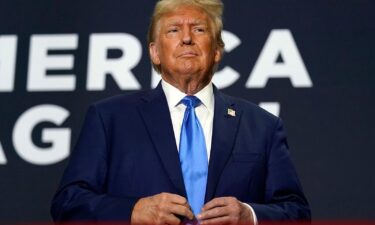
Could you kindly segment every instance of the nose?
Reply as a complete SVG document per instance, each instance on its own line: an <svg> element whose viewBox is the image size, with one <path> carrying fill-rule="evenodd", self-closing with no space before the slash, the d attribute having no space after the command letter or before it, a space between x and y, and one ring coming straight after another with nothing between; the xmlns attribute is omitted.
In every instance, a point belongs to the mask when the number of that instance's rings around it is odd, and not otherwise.
<svg viewBox="0 0 375 225"><path fill-rule="evenodd" d="M192 36L191 34L191 30L187 27L186 26L183 30L182 35L182 43L180 44L185 45L189 45L193 44Z"/></svg>

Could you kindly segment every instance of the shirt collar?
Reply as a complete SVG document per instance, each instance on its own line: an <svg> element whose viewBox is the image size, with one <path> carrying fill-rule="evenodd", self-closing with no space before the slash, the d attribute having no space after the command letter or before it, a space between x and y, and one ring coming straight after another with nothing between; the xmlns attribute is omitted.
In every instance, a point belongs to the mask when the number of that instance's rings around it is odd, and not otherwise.
<svg viewBox="0 0 375 225"><path fill-rule="evenodd" d="M172 85L163 80L161 82L163 90L167 99L168 106L170 110L171 110L179 104L182 98L183 98L187 95ZM213 112L214 108L214 101L213 86L211 81L209 84L204 87L204 88L194 95L195 96L200 99L200 100L205 107L210 111L208 112Z"/></svg>

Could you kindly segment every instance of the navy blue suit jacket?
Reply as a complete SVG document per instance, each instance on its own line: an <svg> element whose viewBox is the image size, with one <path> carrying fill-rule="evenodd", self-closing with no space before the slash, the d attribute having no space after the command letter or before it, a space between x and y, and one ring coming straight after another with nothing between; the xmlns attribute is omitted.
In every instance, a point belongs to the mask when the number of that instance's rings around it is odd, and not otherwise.
<svg viewBox="0 0 375 225"><path fill-rule="evenodd" d="M160 84L156 89L131 95L113 97L92 105L89 109L79 138L52 204L51 213L55 221L73 220L116 221L129 221L134 204L140 198L166 192L186 196L172 124L166 98ZM212 143L205 200L206 202L216 197L233 196L243 202L249 203L253 208L259 220L310 219L310 211L295 170L290 159L285 133L281 120L249 102L228 96L214 89L215 103ZM235 110L235 116L228 115L228 108Z"/></svg>

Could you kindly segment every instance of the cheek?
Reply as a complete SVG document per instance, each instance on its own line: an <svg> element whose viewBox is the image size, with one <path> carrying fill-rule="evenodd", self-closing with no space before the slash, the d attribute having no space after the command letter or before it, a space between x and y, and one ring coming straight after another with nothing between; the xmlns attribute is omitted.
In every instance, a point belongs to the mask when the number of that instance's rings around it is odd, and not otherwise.
<svg viewBox="0 0 375 225"><path fill-rule="evenodd" d="M215 51L212 40L209 38L201 42L202 43L201 48L203 52L205 55L213 57L215 55Z"/></svg>
<svg viewBox="0 0 375 225"><path fill-rule="evenodd" d="M160 55L159 53L160 59L162 64L166 62L168 59L169 61L170 55L170 53L167 48L161 46L161 49L159 51Z"/></svg>
<svg viewBox="0 0 375 225"><path fill-rule="evenodd" d="M205 49L205 53L204 53L206 61L207 61L211 62L216 60L216 52L212 47L208 47Z"/></svg>
<svg viewBox="0 0 375 225"><path fill-rule="evenodd" d="M161 45L159 50L163 56L163 58L169 59L173 59L174 57L176 47L175 47L169 43L170 44Z"/></svg>

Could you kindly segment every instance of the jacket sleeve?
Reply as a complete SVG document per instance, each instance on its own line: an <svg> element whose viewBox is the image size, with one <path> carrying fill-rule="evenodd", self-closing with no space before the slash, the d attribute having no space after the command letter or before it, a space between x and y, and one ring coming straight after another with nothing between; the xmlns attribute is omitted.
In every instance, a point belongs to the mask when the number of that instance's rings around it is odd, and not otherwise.
<svg viewBox="0 0 375 225"><path fill-rule="evenodd" d="M295 169L292 163L289 153L285 130L284 130L281 119L277 119L268 146L267 153L267 173L265 189L264 203L261 204L249 203L252 207L259 221L264 220L311 220L311 215L308 203L303 193L301 184L300 183Z"/></svg>
<svg viewBox="0 0 375 225"><path fill-rule="evenodd" d="M110 221L130 221L132 209L138 199L131 197L124 197L112 196L106 193L106 188L108 165L108 144L105 127L102 119L95 105L91 105L89 109L77 143L70 157L70 160L62 178L59 188L52 201L51 214L54 221Z"/></svg>

